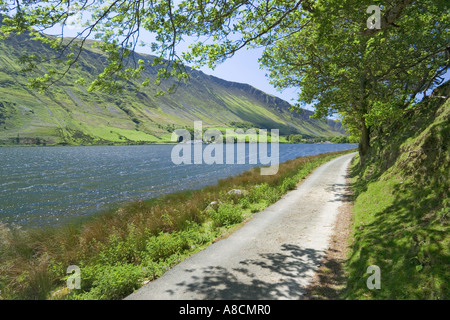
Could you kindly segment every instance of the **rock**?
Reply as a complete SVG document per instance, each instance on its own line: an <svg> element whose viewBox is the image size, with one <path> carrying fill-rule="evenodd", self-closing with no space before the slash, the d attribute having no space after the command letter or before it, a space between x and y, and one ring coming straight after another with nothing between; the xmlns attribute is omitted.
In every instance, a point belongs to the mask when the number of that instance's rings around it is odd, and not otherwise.
<svg viewBox="0 0 450 320"><path fill-rule="evenodd" d="M62 299L68 295L70 294L70 289L68 287L64 287L51 293L51 297L57 299Z"/></svg>
<svg viewBox="0 0 450 320"><path fill-rule="evenodd" d="M217 201L213 201L208 205L211 207L212 207L216 208L219 204L219 202Z"/></svg>
<svg viewBox="0 0 450 320"><path fill-rule="evenodd" d="M213 210L217 210L218 206L219 206L219 202L217 201L213 201L207 206L206 210L213 209Z"/></svg>
<svg viewBox="0 0 450 320"><path fill-rule="evenodd" d="M239 189L233 189L229 191L228 194L232 194L234 195L241 196L247 194L247 192Z"/></svg>

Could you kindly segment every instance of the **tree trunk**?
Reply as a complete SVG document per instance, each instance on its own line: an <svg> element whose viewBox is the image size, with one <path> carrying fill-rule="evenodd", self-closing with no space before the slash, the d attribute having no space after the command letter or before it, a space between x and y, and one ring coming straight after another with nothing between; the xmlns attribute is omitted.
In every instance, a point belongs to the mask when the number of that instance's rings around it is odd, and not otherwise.
<svg viewBox="0 0 450 320"><path fill-rule="evenodd" d="M360 85L359 83L360 90L359 95L360 93L360 98L358 102L358 108L360 115L360 124L361 136L359 145L360 165L364 164L366 157L370 148L370 129L367 125L365 119L365 115L368 115L369 107L367 103L367 99L368 95L367 90L367 86L368 82L367 73L363 71L360 76Z"/></svg>
<svg viewBox="0 0 450 320"><path fill-rule="evenodd" d="M361 130L361 136L359 144L359 146L360 164L363 164L366 157L370 148L370 128L367 127L364 120L362 121Z"/></svg>

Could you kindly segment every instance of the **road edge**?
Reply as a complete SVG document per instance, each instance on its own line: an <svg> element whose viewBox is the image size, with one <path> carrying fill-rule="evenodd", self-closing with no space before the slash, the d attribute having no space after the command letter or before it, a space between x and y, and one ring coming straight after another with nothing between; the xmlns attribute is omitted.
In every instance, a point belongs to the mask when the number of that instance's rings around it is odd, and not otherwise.
<svg viewBox="0 0 450 320"><path fill-rule="evenodd" d="M310 283L305 289L305 293L302 297L302 300L342 300L341 292L346 288L347 281L347 277L345 269L346 262L350 248L350 242L354 219L353 207L354 203L353 193L351 189L350 174L351 162L346 172L346 184L344 197L346 199L338 209L338 214L334 223L332 234L329 240L329 245L320 264L319 268L315 273Z"/></svg>

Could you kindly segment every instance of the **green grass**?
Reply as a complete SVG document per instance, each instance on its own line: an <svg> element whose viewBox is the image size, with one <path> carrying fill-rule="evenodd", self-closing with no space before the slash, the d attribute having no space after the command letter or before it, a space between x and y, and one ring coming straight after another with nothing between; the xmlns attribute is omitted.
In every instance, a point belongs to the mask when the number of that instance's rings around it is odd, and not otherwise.
<svg viewBox="0 0 450 320"><path fill-rule="evenodd" d="M360 167L356 158L352 168L353 188L356 198L354 205L354 222L350 253L346 268L348 273L348 283L343 297L349 299L449 299L450 267L449 189L449 165L450 159L448 151L449 144L450 102L439 107L429 102L421 105L388 142L381 143L379 148L376 140L374 150L364 166ZM368 265L378 265L381 271L381 290L369 290L366 285L366 281L369 276L366 272Z"/></svg>
<svg viewBox="0 0 450 320"><path fill-rule="evenodd" d="M253 169L236 176L221 180L217 185L206 187L200 190L183 192L162 196L161 198L130 203L118 209L92 217L87 220L57 228L47 229L12 230L0 225L0 287L2 299L119 299L131 293L146 281L158 278L169 268L228 233L248 219L255 213L275 202L285 193L293 188L318 166L340 155L350 152L346 151L307 157L302 157L282 163L276 175L268 176L260 176L260 168ZM81 289L68 290L65 285L67 279L66 268L71 265L78 265L81 269ZM241 195L228 192L233 189L243 190Z"/></svg>
<svg viewBox="0 0 450 320"><path fill-rule="evenodd" d="M116 142L120 142L122 140L140 141L153 142L158 142L161 140L154 136L141 131L126 129L119 128L115 127L89 127L86 131L91 134L105 140Z"/></svg>

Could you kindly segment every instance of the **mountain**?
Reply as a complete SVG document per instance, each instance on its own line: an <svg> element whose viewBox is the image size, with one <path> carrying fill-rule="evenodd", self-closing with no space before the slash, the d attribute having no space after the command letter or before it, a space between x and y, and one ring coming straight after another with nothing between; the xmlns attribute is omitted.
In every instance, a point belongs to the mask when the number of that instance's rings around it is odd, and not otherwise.
<svg viewBox="0 0 450 320"><path fill-rule="evenodd" d="M129 80L122 93L113 95L105 92L89 92L75 81L81 76L88 81L103 70L106 60L105 56L97 49L91 46L96 42L89 40L79 59L79 67L71 70L66 76L43 94L34 91L27 86L30 77L40 75L22 72L23 65L19 63L19 58L25 55L55 56L55 54L48 46L32 40L27 34L9 36L6 40L0 41L0 144L84 144L159 143L170 142L171 132L177 128L192 128L194 121L202 120L204 128L211 127L223 129L228 127L232 128L242 124L262 129L280 129L280 135L301 134L306 137L327 137L340 136L345 134L340 122L311 119L312 111L291 112L289 102L265 93L247 84L226 81L189 68L190 80L187 84L180 84L175 93L156 97L156 92L162 88L151 85L139 91L135 91L135 83ZM150 84L158 71L155 67L148 66L142 74L143 78L150 77ZM56 63L47 61L38 65L42 74ZM151 62L152 56L135 53L135 58Z"/></svg>

